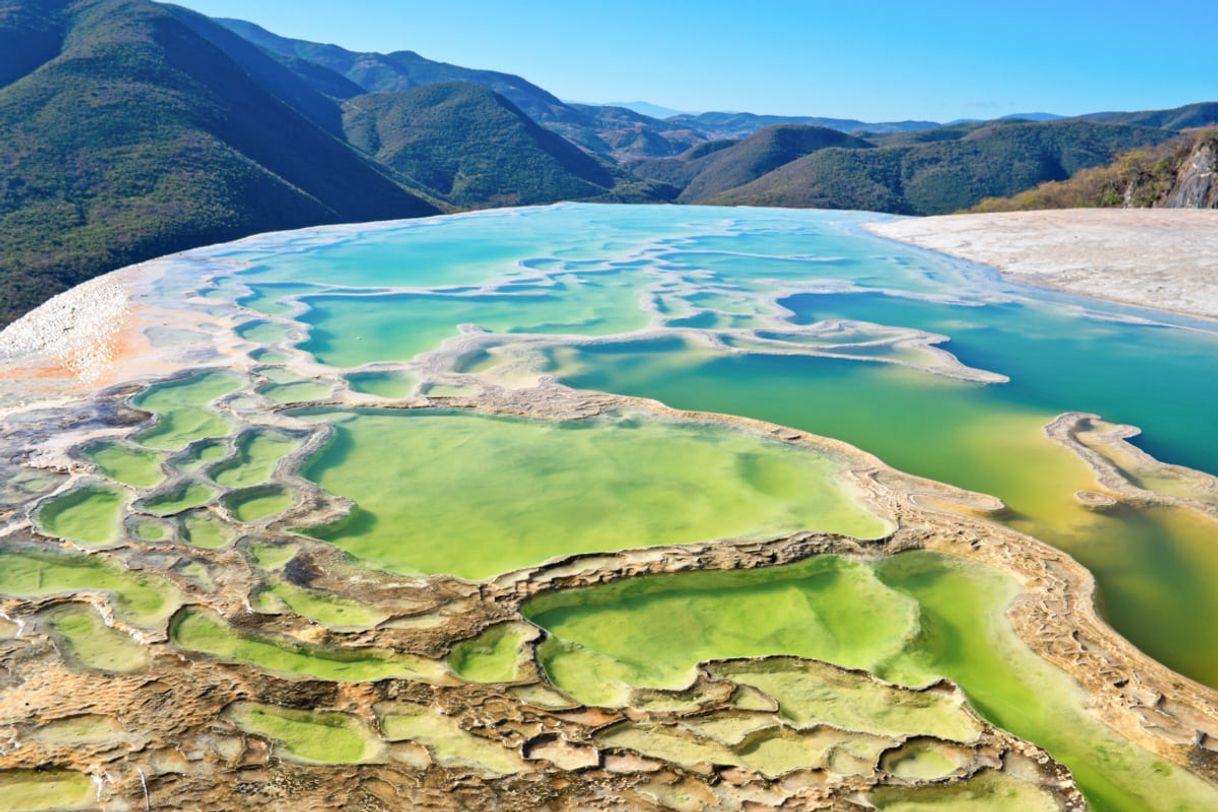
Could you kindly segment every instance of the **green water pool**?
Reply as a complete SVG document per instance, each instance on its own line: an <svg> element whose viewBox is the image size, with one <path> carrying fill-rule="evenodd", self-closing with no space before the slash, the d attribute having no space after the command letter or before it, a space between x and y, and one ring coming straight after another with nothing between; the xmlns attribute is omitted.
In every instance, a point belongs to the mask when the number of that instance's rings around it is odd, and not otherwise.
<svg viewBox="0 0 1218 812"><path fill-rule="evenodd" d="M1095 808L1105 810L1204 810L1218 803L1218 789L1127 742L1087 712L1083 694L1073 680L1036 656L1016 637L1003 612L1019 588L1011 578L991 569L948 556L917 552L871 561L826 556L767 570L685 573L629 579L598 587L548 593L525 603L524 614L552 635L539 648L539 659L557 687L591 703L613 698L615 682L648 687L677 688L687 684L697 663L721 658L792 654L870 670L896 683L920 685L945 675L962 686L974 705L995 724L1042 745L1070 767Z"/></svg>
<svg viewBox="0 0 1218 812"><path fill-rule="evenodd" d="M900 469L999 497L1010 507L1001 520L1065 550L1095 573L1108 621L1143 651L1182 673L1217 687L1218 523L1183 508L1084 509L1073 494L1097 488L1093 475L1073 454L1046 438L1042 428L1062 411L1090 411L1146 430L1137 445L1166 461L1218 473L1218 332L1215 327L1108 305L1006 286L985 270L865 234L871 214L688 207L568 205L403 224L350 227L328 242L287 237L233 254L246 268L221 281L221 293L262 314L237 329L246 342L267 345L302 335L300 349L345 378L353 392L398 399L413 391L467 395L492 384L499 365L552 376L567 386L657 399L673 407L752 417L851 442ZM404 574L449 574L476 580L569 555L736 537L765 538L807 528L875 537L889 525L860 506L834 459L734 430L621 415L560 423L457 412L329 408L288 414L330 428L330 441L306 460L301 474L355 505L342 522L302 530L340 547L365 565ZM1079 687L1024 648L1002 615L1015 584L994 571L929 554L903 554L885 562L825 558L769 570L644 578L535 599L527 613L552 634L540 647L541 662L558 686L591 703L614 704L635 687L678 688L707 659L785 654L821 658L910 685L946 676L958 682L986 718L1045 747L1069 765L1098 809L1205 809L1217 806L1212 787L1129 744L1086 712ZM103 482L47 502L39 517L44 531L91 546L110 545L130 488L152 488L173 467L239 490L219 502L242 519L260 521L292 504L288 490L266 490L276 461L292 447L246 434L229 453L234 421L214 402L245 384L236 374L204 372L150 388L134 402L157 419L132 438L144 448L106 442L90 451ZM511 681L526 633L509 625L460 644L443 664L400 661L386 651L339 655L233 629L214 616L187 611L177 616L173 641L183 649L288 675L341 680L451 671L475 681ZM257 598L262 611L295 611L327 626L363 628L379 618L272 574ZM149 592L110 571L25 562L0 578L0 593L53 594L72 586ZM879 793L872 800L883 809L978 808L1040 803L983 774L964 787L941 793ZM415 707L384 711L383 726L408 738L432 728L432 757L507 771L502 753L482 753ZM278 367L304 354L260 347L250 353L262 363L260 394L275 404L342 396L346 388ZM858 340L911 328L949 337L941 346L969 367L1008 376L1010 383L981 385L916 369L934 354ZM173 493L155 512L189 511L174 520L192 546L219 549L232 533ZM423 357L463 331L494 333L445 376L435 380ZM296 547L254 543L250 555L267 572L283 567ZM922 773L944 769L943 753L909 752L900 769ZM775 339L788 349L826 344L856 360L775 354ZM313 741L317 730L280 721L280 740ZM867 323L813 336L801 329L842 320ZM171 594L142 613L163 618L177 603Z"/></svg>
<svg viewBox="0 0 1218 812"><path fill-rule="evenodd" d="M769 538L801 530L831 531L872 538L886 533L887 523L860 505L838 476L842 463L806 449L715 426L622 418L556 422L454 412L369 410L304 410L296 415L331 424L334 433L325 448L306 462L302 474L332 493L352 499L357 505L345 520L307 532L337 544L368 564L403 573L443 573L477 580L563 555L736 537Z"/></svg>

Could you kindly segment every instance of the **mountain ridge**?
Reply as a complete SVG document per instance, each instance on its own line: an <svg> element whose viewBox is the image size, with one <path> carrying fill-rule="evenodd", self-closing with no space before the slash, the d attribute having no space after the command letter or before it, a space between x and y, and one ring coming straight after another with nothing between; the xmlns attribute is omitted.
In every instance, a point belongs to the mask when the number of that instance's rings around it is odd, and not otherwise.
<svg viewBox="0 0 1218 812"><path fill-rule="evenodd" d="M582 150L551 131L541 127L507 99L484 86L468 82L452 81L418 86L395 92L364 94L344 101L344 130L351 143L443 199L463 207L524 205L572 200L648 198L659 185L635 182L617 167ZM462 121L467 125L455 130L450 122Z"/></svg>
<svg viewBox="0 0 1218 812"><path fill-rule="evenodd" d="M72 3L49 0L10 0L8 7L46 24L59 41L59 51L0 88L0 164L7 168L0 182L0 276L4 291L0 322L8 321L52 295L109 269L196 245L232 239L250 233L320 224L438 213L442 208L389 177L380 167L294 110L192 28L209 24L200 16L187 25L181 11L142 0L88 0ZM14 60L4 59L11 76Z"/></svg>

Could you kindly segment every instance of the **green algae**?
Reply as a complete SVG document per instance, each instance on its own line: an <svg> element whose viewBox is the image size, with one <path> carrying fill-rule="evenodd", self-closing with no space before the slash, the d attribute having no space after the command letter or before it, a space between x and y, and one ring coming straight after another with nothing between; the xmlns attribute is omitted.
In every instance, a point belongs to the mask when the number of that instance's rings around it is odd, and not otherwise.
<svg viewBox="0 0 1218 812"><path fill-rule="evenodd" d="M871 562L824 556L766 570L682 573L634 578L595 587L542 594L523 605L523 614L552 635L539 647L538 658L556 688L592 704L621 692L621 683L670 688L686 682L696 662L742 656L797 655L870 670L893 682L917 686L946 676L962 686L974 707L991 722L1041 746L1067 765L1097 810L1207 810L1218 804L1218 792L1199 778L1133 745L1088 712L1085 693L1070 677L1035 655L1013 632L1004 611L1019 589L1015 580L997 571L959 558L914 551Z"/></svg>
<svg viewBox="0 0 1218 812"><path fill-rule="evenodd" d="M159 456L147 450L117 442L103 442L91 445L85 450L85 455L98 466L99 471L110 479L135 487L146 488L155 487L165 479Z"/></svg>
<svg viewBox="0 0 1218 812"><path fill-rule="evenodd" d="M54 810L73 810L97 808L95 784L89 776L78 772L56 769L10 769L0 771L0 812L40 812Z"/></svg>
<svg viewBox="0 0 1218 812"><path fill-rule="evenodd" d="M218 440L210 440L194 444L188 452L174 461L175 467L184 472L193 472L222 459L228 454L226 443Z"/></svg>
<svg viewBox="0 0 1218 812"><path fill-rule="evenodd" d="M186 481L160 494L140 500L139 505L141 510L159 516L168 516L207 504L216 496L217 491L205 483Z"/></svg>
<svg viewBox="0 0 1218 812"><path fill-rule="evenodd" d="M528 658L528 651L524 645L538 634L536 628L527 624L515 622L505 622L489 627L474 638L457 643L449 653L448 662L453 671L467 681L486 683L502 683L517 680Z"/></svg>
<svg viewBox="0 0 1218 812"><path fill-rule="evenodd" d="M335 431L326 446L306 461L301 474L331 492L357 502L349 517L331 526L308 529L309 534L334 542L366 563L400 573L445 573L476 580L566 554L734 537L768 538L802 530L825 530L872 538L886 532L886 523L862 506L839 478L841 463L810 450L763 439L747 432L710 425L621 418L558 422L422 410L300 410L295 416L332 423ZM588 521L600 515L613 521Z"/></svg>
<svg viewBox="0 0 1218 812"><path fill-rule="evenodd" d="M981 386L890 366L833 359L752 354L728 356L683 342L652 349L626 343L549 353L560 380L572 386L654 398L676 408L716 411L752 417L844 440L875 454L897 469L1000 497L1010 508L1001 518L1011 526L1063 549L1095 574L1107 619L1136 646L1170 667L1207 684L1218 686L1218 626L1208 621L1218 612L1218 593L1209 587L1218 576L1218 547L1207 542L1203 523L1164 511L1127 509L1103 514L1087 510L1072 497L1075 491L1096 489L1094 474L1073 454L1044 435L1043 427L1062 411L1093 410L1112 420L1142 427L1137 445L1161 459L1211 470L1218 455L1217 425L1202 405L1218 400L1218 375L1205 374L1218 355L1213 331L1171 329L1087 318L1052 302L1006 302L967 307L875 294L817 294L780 300L800 324L845 317L951 335L950 350L965 364L1011 376L1009 384Z"/></svg>
<svg viewBox="0 0 1218 812"><path fill-rule="evenodd" d="M843 728L894 737L924 734L957 741L972 741L981 731L981 725L954 695L933 690L916 692L878 683L865 676L813 661L794 661L786 659L767 659L762 661L719 663L709 667L712 674L758 688L778 702L782 717L799 727L822 722Z"/></svg>
<svg viewBox="0 0 1218 812"><path fill-rule="evenodd" d="M157 415L157 423L134 436L136 441L149 448L179 450L197 440L227 436L232 429L228 419L206 405L217 399L240 388L243 382L238 375L227 372L205 372L178 380L153 386L134 400L134 405Z"/></svg>
<svg viewBox="0 0 1218 812"><path fill-rule="evenodd" d="M525 770L525 765L520 755L515 751L462 729L457 721L425 706L406 703L397 703L378 707L383 734L390 741L413 741L425 746L436 763L447 768L468 768L493 775L508 775Z"/></svg>
<svg viewBox="0 0 1218 812"><path fill-rule="evenodd" d="M94 607L86 604L69 603L56 606L40 614L48 623L55 640L62 645L68 658L90 669L111 673L126 674L141 670L147 665L148 655L144 646L126 634L107 625Z"/></svg>
<svg viewBox="0 0 1218 812"><path fill-rule="evenodd" d="M210 568L202 562L197 560L189 560L177 566L176 571L207 592L215 592L217 584Z"/></svg>
<svg viewBox="0 0 1218 812"><path fill-rule="evenodd" d="M579 704L563 694L542 684L532 684L513 688L512 693L524 703L533 707L545 710L561 710L577 708Z"/></svg>
<svg viewBox="0 0 1218 812"><path fill-rule="evenodd" d="M247 663L271 673L342 682L367 682L390 678L434 680L442 678L444 671L441 663L412 655L376 649L347 649L329 648L307 644L285 637L275 637L239 632L214 613L198 608L186 608L175 616L170 627L170 638L175 645L184 650L203 654L225 661Z"/></svg>
<svg viewBox="0 0 1218 812"><path fill-rule="evenodd" d="M245 732L270 738L277 744L276 753L294 761L317 764L365 763L378 760L383 756L384 746L364 722L348 714L296 710L260 703L242 702L229 706L224 715Z"/></svg>
<svg viewBox="0 0 1218 812"><path fill-rule="evenodd" d="M947 776L958 770L969 762L968 754L937 742L924 740L914 740L884 754L880 762L880 768L899 778L922 780L936 780Z"/></svg>
<svg viewBox="0 0 1218 812"><path fill-rule="evenodd" d="M1001 772L985 771L965 781L946 785L915 788L881 787L867 794L867 800L884 812L995 812L1000 809L1015 812L1057 812L1061 807L1048 791Z"/></svg>
<svg viewBox="0 0 1218 812"><path fill-rule="evenodd" d="M623 685L677 690L691 683L697 664L708 660L786 654L823 659L839 665L873 671L903 656L906 641L919 632L917 602L884 586L866 563L824 555L784 568L732 571L713 571L627 579L590 590L565 590L539 595L521 608L526 617L552 634L538 647L538 659L557 688L588 704L613 704ZM730 612L724 610L734 594L748 597L735 602Z"/></svg>
<svg viewBox="0 0 1218 812"><path fill-rule="evenodd" d="M1133 745L1086 711L1087 697L1075 681L1034 654L1014 635L1003 609L1018 592L1017 583L995 571L955 559L919 554L878 561L877 570L884 583L918 600L923 610L922 648L914 656L926 669L946 675L964 687L974 707L993 723L1043 747L1069 767L1093 808L1099 810L1203 810L1218 806L1218 791L1197 777Z"/></svg>
<svg viewBox="0 0 1218 812"><path fill-rule="evenodd" d="M1218 569L1212 527L1179 512L1118 510L1106 515L1088 514L1073 501L1072 491L1095 486L1088 470L1044 438L1040 427L1061 410L1088 409L1148 428L1144 447L1165 459L1212 467L1218 434L1206 406L1216 400L1212 336L1188 338L1183 331L1101 323L1061 308L1023 301L967 308L872 295L836 294L780 303L796 312L798 323L840 318L915 327L949 335L963 363L1012 375L1011 385L983 387L855 362L704 355L694 359L671 346L650 356L630 349L610 366L594 363L565 380L578 386L659 397L674 406L745 414L854 442L902 469L998 495L1012 506L1004 519L1068 551L1097 574L1108 619L1145 651L1188 675L1218 685L1218 660L1209 655L1218 645L1218 594L1210 588ZM746 317L765 311L744 293L825 282L970 296L977 287L961 284L962 270L951 261L850 232L867 214L725 211L565 207L543 215L526 214L511 227L499 217L373 233L332 248L286 251L244 279L396 286L466 284L512 273L515 260L530 258L527 267L547 272L566 267L561 257L607 258L609 250L635 250L656 238L646 261L671 279L682 273L699 291L665 296L667 316L689 317L696 307ZM311 323L310 342L336 334L335 350L358 354L352 297L316 297L314 317L332 301L351 308ZM363 335L391 357L430 326L426 313L414 324L387 324L383 337ZM393 319L392 297L376 296L363 304ZM545 288L534 279L511 289L543 299ZM517 328L532 319L527 302L503 329ZM403 312L430 301L428 296L400 296ZM439 337L457 334L452 319L437 319ZM270 288L254 298L287 311ZM461 322L478 323L481 303L463 317ZM578 251L563 240L579 234ZM717 235L689 236L711 227Z"/></svg>
<svg viewBox="0 0 1218 812"><path fill-rule="evenodd" d="M45 533L91 546L103 546L119 540L121 527L120 518L128 495L121 490L110 486L97 484L81 486L49 499L39 507L34 517L35 524Z"/></svg>
<svg viewBox="0 0 1218 812"><path fill-rule="evenodd" d="M299 586L278 578L267 588L258 594L256 606L260 611L271 612L286 609L328 627L336 629L363 629L372 628L387 619L388 614L358 600L331 593Z"/></svg>
<svg viewBox="0 0 1218 812"><path fill-rule="evenodd" d="M172 584L158 576L125 569L110 561L94 555L52 553L43 551L9 549L0 551L0 594L18 598L33 598L82 592L105 593L112 597L116 613L121 617L143 627L157 627L181 604L182 595Z"/></svg>
<svg viewBox="0 0 1218 812"><path fill-rule="evenodd" d="M708 715L682 719L681 726L693 732L725 744L731 745L740 743L751 733L775 725L775 717L769 713L747 713L720 711Z"/></svg>
<svg viewBox="0 0 1218 812"><path fill-rule="evenodd" d="M233 457L211 468L208 473L216 483L227 489L243 488L268 482L271 478L277 462L285 455L299 446L298 440L275 432L258 431L248 433L239 438Z"/></svg>
<svg viewBox="0 0 1218 812"><path fill-rule="evenodd" d="M240 522L255 522L280 513L293 505L297 499L291 491L279 485L267 485L228 494L222 499L228 509Z"/></svg>
<svg viewBox="0 0 1218 812"><path fill-rule="evenodd" d="M596 733L597 742L603 746L621 747L688 766L728 764L755 770L770 778L776 778L795 770L828 768L843 775L868 773L880 752L894 743L890 740L858 733L822 728L804 731L773 725L750 731L738 742L730 744L698 733L678 724L626 721Z"/></svg>
<svg viewBox="0 0 1218 812"><path fill-rule="evenodd" d="M116 721L106 716L85 713L62 718L41 724L29 734L34 740L54 746L72 746L82 744L104 743L118 740L124 737L124 730Z"/></svg>
<svg viewBox="0 0 1218 812"><path fill-rule="evenodd" d="M135 537L143 541L157 542L166 540L170 534L169 528L165 525L159 522L141 521L136 523L133 530Z"/></svg>
<svg viewBox="0 0 1218 812"><path fill-rule="evenodd" d="M219 549L229 545L235 536L235 532L218 518L206 512L190 512L180 518L183 538L191 545L204 549Z"/></svg>
<svg viewBox="0 0 1218 812"><path fill-rule="evenodd" d="M345 377L352 391L392 399L399 399L407 397L413 389L416 383L414 377L405 373L386 371L352 372Z"/></svg>
<svg viewBox="0 0 1218 812"><path fill-rule="evenodd" d="M270 544L254 543L249 545L248 550L255 563L262 569L268 571L275 571L284 567L296 554L298 547L294 544Z"/></svg>

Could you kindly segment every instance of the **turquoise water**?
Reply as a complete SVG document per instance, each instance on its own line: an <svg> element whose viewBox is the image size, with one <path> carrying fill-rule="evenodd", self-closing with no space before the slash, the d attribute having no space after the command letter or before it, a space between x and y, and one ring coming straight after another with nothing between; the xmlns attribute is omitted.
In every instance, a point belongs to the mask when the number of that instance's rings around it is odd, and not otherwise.
<svg viewBox="0 0 1218 812"><path fill-rule="evenodd" d="M463 331L488 335L472 362L437 371L494 377L506 360L574 387L654 398L674 407L743 415L845 440L908 472L997 496L1010 506L1002 521L1062 548L1096 574L1103 611L1114 627L1149 654L1189 677L1218 687L1218 524L1184 508L1120 509L1103 514L1083 509L1073 494L1098 487L1085 464L1045 436L1042 428L1062 411L1097 411L1107 420L1141 426L1140 446L1161 459L1218 474L1218 327L1143 313L1164 323L1136 323L1133 309L1008 286L984 269L871 236L860 227L882 216L861 213L677 207L566 205L353 229L337 240L305 232L262 249L246 248L225 255L243 268L219 283L247 307L283 321L294 311L305 338L298 347L322 363L349 370L376 361L378 370L346 373L352 381L414 358L414 366L394 372L432 392L458 385L451 377L434 383L418 360ZM967 366L1008 376L1008 384L978 384L917 368L927 353L874 343L841 350L859 361L806 354L828 340L809 328L840 319L945 335L944 348ZM492 550L472 574L479 576L528 562L498 560ZM765 354L758 339L780 338L789 354ZM978 691L981 707L995 719L1006 720L1012 710L990 707ZM387 561L396 553L390 543L371 558ZM399 561L404 571L438 569ZM871 327L856 334L885 335Z"/></svg>
<svg viewBox="0 0 1218 812"><path fill-rule="evenodd" d="M648 280L638 272L611 271L581 275L557 274L552 287L529 286L528 291L496 295L450 296L406 293L371 296L322 295L305 299L311 308L301 319L313 329L302 347L323 362L334 366L351 367L378 361L407 360L420 353L437 348L444 339L455 336L463 323L494 332L605 335L628 332L646 327L648 319L638 305Z"/></svg>
<svg viewBox="0 0 1218 812"><path fill-rule="evenodd" d="M298 306L309 335L300 346L321 362L344 368L418 358L464 330L490 333L509 348L514 335L555 338L533 366L572 386L655 398L675 407L746 415L846 440L909 472L998 496L1012 508L1006 522L1071 552L1097 575L1106 616L1136 645L1183 673L1218 686L1218 623L1218 596L1205 585L1218 581L1218 525L1182 511L1125 511L1101 516L1080 507L1072 494L1096 485L1079 461L1043 436L1042 427L1062 411L1092 411L1146 430L1139 444L1160 459L1218 473L1218 427L1209 405L1218 401L1218 336L1211 330L1131 323L1125 309L1004 287L990 274L942 256L872 237L859 226L878 216L858 213L713 208L566 205L354 230L328 245L303 235L266 251L238 254L251 268L233 279L253 286L241 301L266 313L283 314ZM950 338L942 346L968 366L1007 375L1010 383L981 385L898 366L809 356L727 351L728 347L756 348L755 337L783 337L796 349L816 343L790 333L822 320L842 319L918 329ZM862 359L901 360L915 356L870 345L844 351ZM494 373L494 360L482 354L469 369ZM640 340L613 339L643 329L659 330ZM559 336L599 337L603 343L584 345Z"/></svg>
<svg viewBox="0 0 1218 812"><path fill-rule="evenodd" d="M878 295L800 297L788 305L804 317L847 317L926 329L953 335L946 348L967 364L1009 375L1010 384L984 385L948 380L913 371L833 359L758 355L712 356L675 347L659 352L627 343L582 350L562 359L568 385L655 398L676 407L747 415L845 440L877 455L896 468L1000 497L1013 509L1007 523L1066 550L1096 574L1106 617L1130 640L1157 659L1198 680L1218 687L1218 627L1209 621L1218 611L1218 595L1207 585L1218 582L1218 524L1185 511L1127 509L1112 515L1097 514L1078 505L1072 493L1096 487L1088 471L1040 430L1061 411L1097 411L1107 419L1139 425L1147 431L1141 445L1160 458L1214 471L1218 460L1218 424L1208 406L1218 394L1218 340L1210 333L1089 320L1030 303L957 308Z"/></svg>

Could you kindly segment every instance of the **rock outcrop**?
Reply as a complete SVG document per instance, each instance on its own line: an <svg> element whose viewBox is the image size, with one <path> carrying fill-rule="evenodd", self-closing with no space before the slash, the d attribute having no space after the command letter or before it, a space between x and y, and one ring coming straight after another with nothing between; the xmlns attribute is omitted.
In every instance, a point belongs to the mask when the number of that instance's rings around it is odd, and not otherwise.
<svg viewBox="0 0 1218 812"><path fill-rule="evenodd" d="M1174 185L1163 202L1163 206L1169 208L1218 208L1218 131L1210 131L1197 138L1193 145L1190 153L1179 167Z"/></svg>

